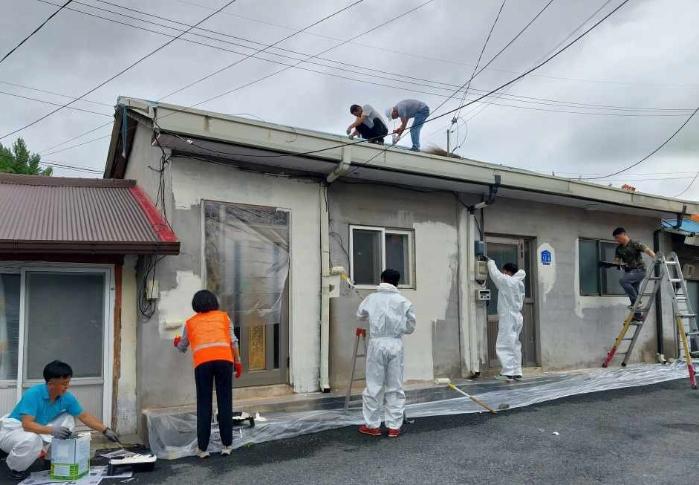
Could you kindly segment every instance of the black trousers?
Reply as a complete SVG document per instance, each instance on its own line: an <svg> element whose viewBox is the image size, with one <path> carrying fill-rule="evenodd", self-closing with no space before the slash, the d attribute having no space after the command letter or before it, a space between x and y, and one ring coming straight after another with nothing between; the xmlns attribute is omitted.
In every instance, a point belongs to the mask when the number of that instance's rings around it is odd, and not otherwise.
<svg viewBox="0 0 699 485"><path fill-rule="evenodd" d="M370 143L383 144L384 142L383 138L388 134L388 130L386 126L379 117L373 119L373 128L369 128L363 123L357 126L356 129L360 136L365 139L369 139Z"/></svg>
<svg viewBox="0 0 699 485"><path fill-rule="evenodd" d="M207 450L210 438L212 419L212 397L214 382L217 396L219 429L223 446L230 446L232 442L232 389L233 363L222 360L217 360L204 363L194 368L197 400L197 436L199 449L203 451Z"/></svg>

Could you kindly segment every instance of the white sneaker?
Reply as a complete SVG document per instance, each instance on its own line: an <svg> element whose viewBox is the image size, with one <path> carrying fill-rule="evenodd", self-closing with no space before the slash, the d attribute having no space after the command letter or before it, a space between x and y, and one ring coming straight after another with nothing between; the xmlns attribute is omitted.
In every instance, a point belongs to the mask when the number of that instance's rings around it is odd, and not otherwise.
<svg viewBox="0 0 699 485"><path fill-rule="evenodd" d="M210 453L207 451L197 450L196 456L200 458L203 459L210 457Z"/></svg>
<svg viewBox="0 0 699 485"><path fill-rule="evenodd" d="M231 446L227 446L223 447L222 452L221 450L221 455L226 456L230 456L233 450L232 444Z"/></svg>

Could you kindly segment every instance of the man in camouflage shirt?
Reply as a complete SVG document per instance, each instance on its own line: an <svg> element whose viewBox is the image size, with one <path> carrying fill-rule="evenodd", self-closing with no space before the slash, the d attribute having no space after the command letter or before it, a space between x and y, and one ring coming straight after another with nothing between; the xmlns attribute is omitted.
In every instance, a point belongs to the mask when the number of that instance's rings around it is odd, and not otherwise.
<svg viewBox="0 0 699 485"><path fill-rule="evenodd" d="M632 307L638 297L639 287L646 274L646 267L642 257L644 253L655 260L655 253L645 245L630 238L623 227L618 227L613 232L613 236L618 244L615 254L615 263L623 264L624 274L620 280L620 284L628 296ZM635 318L639 319L642 316L636 313Z"/></svg>

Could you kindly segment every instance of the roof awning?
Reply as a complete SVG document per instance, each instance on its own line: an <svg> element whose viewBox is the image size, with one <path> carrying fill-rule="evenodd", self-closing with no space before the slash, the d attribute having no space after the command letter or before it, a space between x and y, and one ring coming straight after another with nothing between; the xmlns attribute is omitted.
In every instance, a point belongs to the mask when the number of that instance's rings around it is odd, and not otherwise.
<svg viewBox="0 0 699 485"><path fill-rule="evenodd" d="M134 180L88 179L0 174L0 212L4 215L0 219L0 253L17 255L43 253L62 254L179 255L180 244L170 226L149 198Z"/></svg>

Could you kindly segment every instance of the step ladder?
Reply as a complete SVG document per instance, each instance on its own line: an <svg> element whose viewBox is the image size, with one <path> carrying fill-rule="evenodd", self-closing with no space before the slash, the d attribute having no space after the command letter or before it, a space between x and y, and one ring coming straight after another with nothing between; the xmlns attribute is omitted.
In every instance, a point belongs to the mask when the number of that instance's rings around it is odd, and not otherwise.
<svg viewBox="0 0 699 485"><path fill-rule="evenodd" d="M349 410L351 405L362 402L361 399L352 400L352 387L353 383L363 379L354 378L356 374L357 360L359 358L366 358L367 349L366 336L366 328L356 328L355 333L355 341L352 359L352 367L350 379L345 399L344 407L345 413ZM359 353L360 340L363 345L363 353Z"/></svg>
<svg viewBox="0 0 699 485"><path fill-rule="evenodd" d="M677 331L682 345L680 355L687 363L690 384L693 389L697 388L690 346L688 338L691 338L696 349L699 338L699 330L697 326L696 315L692 312L685 282L677 255L673 252L668 259L659 253L653 265L653 271L649 270L640 285L638 298L632 306L612 347L608 353L602 365L606 369L616 355L624 355L621 366L625 367L655 300L656 294L661 290L663 283L667 282L670 289L673 303L673 319L677 326ZM619 351L623 342L629 342L623 351ZM632 335L627 336L630 330Z"/></svg>

